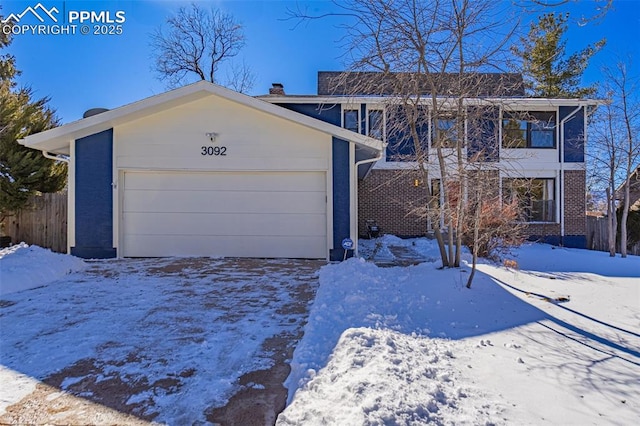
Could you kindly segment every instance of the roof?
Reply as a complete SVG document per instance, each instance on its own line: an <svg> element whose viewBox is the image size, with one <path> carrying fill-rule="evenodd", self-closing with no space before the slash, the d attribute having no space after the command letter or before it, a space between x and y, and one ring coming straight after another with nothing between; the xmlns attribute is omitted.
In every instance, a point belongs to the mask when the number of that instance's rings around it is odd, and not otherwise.
<svg viewBox="0 0 640 426"><path fill-rule="evenodd" d="M182 104L211 96L217 96L302 125L354 143L358 146L374 152L380 152L383 148L383 142L304 115L253 97L239 93L215 84L205 81L195 83L104 112L36 134L30 135L18 142L30 148L60 154L69 154L71 141L94 134L157 112L163 111Z"/></svg>
<svg viewBox="0 0 640 426"><path fill-rule="evenodd" d="M632 204L640 199L640 165L639 165L630 173L629 178L631 197L630 203ZM618 187L615 192L616 198L622 200L624 197L624 191L626 184L626 178Z"/></svg>
<svg viewBox="0 0 640 426"><path fill-rule="evenodd" d="M501 97L482 97L480 98L465 98L463 102L467 106L492 105L517 110L521 108L552 108L560 106L598 106L607 102L603 100L593 99L559 98ZM261 95L256 97L275 104L286 103L336 105L342 104L351 105L364 103L371 104L394 104L398 102L398 98L391 96L360 96L354 97L348 96L292 95ZM457 99L442 97L437 97L438 106L445 108L457 108ZM424 97L419 102L431 107L432 99Z"/></svg>
<svg viewBox="0 0 640 426"><path fill-rule="evenodd" d="M456 73L404 73L358 72L318 71L318 95L353 96L390 96L408 93L431 94L432 82L435 86L437 95L448 95L460 93L460 76ZM525 96L523 76L518 73L466 73L464 82L470 97L493 96Z"/></svg>

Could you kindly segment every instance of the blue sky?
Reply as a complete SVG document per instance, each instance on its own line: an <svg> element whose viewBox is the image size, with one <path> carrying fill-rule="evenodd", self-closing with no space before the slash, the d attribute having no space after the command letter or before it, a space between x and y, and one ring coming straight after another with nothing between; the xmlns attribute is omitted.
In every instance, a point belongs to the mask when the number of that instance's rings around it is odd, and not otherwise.
<svg viewBox="0 0 640 426"><path fill-rule="evenodd" d="M168 86L156 78L149 46L149 34L182 5L190 5L188 1L159 0L155 1L120 1L2 0L2 14L18 13L40 2L45 8L72 11L124 11L126 16L121 35L44 35L20 34L15 36L9 51L17 57L17 64L22 73L18 82L31 86L38 97L49 96L63 124L78 119L86 109L96 107L114 108L165 91ZM297 2L272 0L262 1L204 1L232 14L244 25L247 42L240 56L256 73L256 82L251 94L265 94L273 81L284 83L287 93L312 94L316 92L316 74L318 70L339 70L344 68L341 57L339 21L335 18L315 21L295 27L295 21L287 20L287 8L294 8ZM568 35L568 50L573 51L606 36L609 44L594 59L585 76L585 82L599 81L600 66L614 62L616 55L634 55L636 71L640 60L640 0L614 0L614 8L603 18L582 26L572 23ZM552 10L561 11L569 8L574 19L583 14L590 16L595 13L595 4L591 1L580 1ZM330 11L334 6L328 1L300 1L310 12L321 13ZM23 23L38 24L32 16L25 16ZM527 15L524 19L532 19L535 15Z"/></svg>

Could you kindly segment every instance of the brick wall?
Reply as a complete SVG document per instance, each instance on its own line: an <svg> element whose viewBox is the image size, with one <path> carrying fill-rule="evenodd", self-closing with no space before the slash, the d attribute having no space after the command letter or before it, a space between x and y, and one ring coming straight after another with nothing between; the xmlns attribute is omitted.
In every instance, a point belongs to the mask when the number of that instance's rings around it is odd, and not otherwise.
<svg viewBox="0 0 640 426"><path fill-rule="evenodd" d="M358 197L359 219L358 231L360 236L366 236L366 220L375 220L381 229L382 233L392 234L404 237L425 235L427 228L425 220L411 210L425 205L426 199L425 189L422 185L415 187L414 180L422 181L421 176L418 171L372 170L369 176L363 181L359 181L359 193ZM565 193L563 204L565 215L565 236L586 236L586 171L565 171L564 179ZM538 237L558 237L558 242L561 231L560 223L536 223L526 225L525 234Z"/></svg>
<svg viewBox="0 0 640 426"><path fill-rule="evenodd" d="M583 170L564 171L564 187L565 191L563 203L564 203L565 225L565 235L586 235L586 172Z"/></svg>
<svg viewBox="0 0 640 426"><path fill-rule="evenodd" d="M424 206L426 202L425 188L421 185L416 187L414 183L417 178L420 183L422 180L418 171L372 170L367 179L359 181L358 192L358 200L359 218L358 231L360 236L367 236L366 220L375 220L384 234L392 234L403 237L411 237L426 235L426 219L412 212L415 207Z"/></svg>
<svg viewBox="0 0 640 426"><path fill-rule="evenodd" d="M533 224L526 224L524 231L525 235L540 237L553 236L559 236L560 234L561 228L559 223L547 223L549 224L541 223L535 223Z"/></svg>

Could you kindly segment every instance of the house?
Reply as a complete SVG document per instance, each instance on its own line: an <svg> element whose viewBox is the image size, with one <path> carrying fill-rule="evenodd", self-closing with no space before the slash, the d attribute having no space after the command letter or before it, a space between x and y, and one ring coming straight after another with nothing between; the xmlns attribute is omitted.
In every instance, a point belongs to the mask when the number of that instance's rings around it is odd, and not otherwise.
<svg viewBox="0 0 640 426"><path fill-rule="evenodd" d="M486 113L480 122L465 118L463 149L468 162L479 161L476 154L483 152L482 161L491 162L504 197L516 196L523 202L525 229L531 239L573 247L586 247L586 176L585 153L587 114L599 103L593 100L528 98L524 96L522 77L517 74L487 74L473 75L480 90L475 91L478 96L464 100L465 111L481 109ZM419 236L429 232L431 226L423 216L413 213L413 207L425 204L424 188L420 188L421 175L410 171L416 168L414 147L401 132L391 132L394 117L397 81L392 76L375 73L352 73L345 78L342 72L318 72L318 93L314 95L288 95L281 84L275 85L262 99L277 105L385 142L385 154L358 183L358 235L366 235L367 220L375 221L384 232L404 237ZM454 99L447 97L448 85L456 83L455 75L441 81L437 101L440 108L436 114L431 109L429 96L420 100L425 106L420 128L425 135L425 160L431 186L437 194L439 186L439 165L435 155L435 125L440 129L439 135L454 129L456 121ZM405 80L424 88L424 94L428 94L427 83L414 76ZM451 149L443 144L443 150Z"/></svg>
<svg viewBox="0 0 640 426"><path fill-rule="evenodd" d="M633 170L629 176L630 190L629 189L630 201L629 206L631 211L640 211L640 165L634 170ZM616 191L616 198L619 202L621 206L624 201L625 189L626 182L621 184Z"/></svg>
<svg viewBox="0 0 640 426"><path fill-rule="evenodd" d="M393 131L395 88L394 78L375 73L358 73L339 80L340 73L319 71L317 95L287 95L282 84L274 84L267 95L253 98L203 81L111 110L89 110L83 119L22 139L21 144L42 151L45 156L69 161L68 204L68 252L84 258L186 256L215 256L343 259L342 241L347 237L355 242L367 233L367 220L374 220L385 232L405 237L426 235L432 224L411 209L424 204L423 176L416 174L414 147L402 132ZM463 116L465 133L462 147L468 160L490 163L503 195L516 197L524 202L526 228L530 238L571 247L586 246L585 194L586 190L585 153L587 115L595 100L525 98L518 74L474 74L481 89L477 97L464 99L464 109L484 112L480 120ZM419 118L430 185L436 193L441 184L434 146L435 142L451 151L448 141L458 119L446 92L457 83L453 77L437 88L445 94L436 98L441 109L435 114L426 99ZM419 78L411 79L413 84L425 84ZM520 182L527 182L527 190L521 190Z"/></svg>
<svg viewBox="0 0 640 426"><path fill-rule="evenodd" d="M357 241L356 183L382 154L383 142L357 132L206 82L199 82L111 110L90 109L81 120L27 137L19 142L46 155L69 162L68 201L68 252L83 258L189 256L221 256L343 259L342 242L346 237Z"/></svg>

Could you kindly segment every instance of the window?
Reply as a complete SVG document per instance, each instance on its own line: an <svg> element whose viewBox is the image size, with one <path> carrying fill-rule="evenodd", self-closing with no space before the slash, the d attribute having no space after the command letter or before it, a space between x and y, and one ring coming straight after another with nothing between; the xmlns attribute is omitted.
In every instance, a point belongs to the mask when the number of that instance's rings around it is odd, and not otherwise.
<svg viewBox="0 0 640 426"><path fill-rule="evenodd" d="M376 139L383 140L383 110L368 110L368 136Z"/></svg>
<svg viewBox="0 0 640 426"><path fill-rule="evenodd" d="M555 112L526 112L514 113L503 114L502 127L502 133L503 139L502 144L503 148L555 148L555 133L556 123Z"/></svg>
<svg viewBox="0 0 640 426"><path fill-rule="evenodd" d="M458 200L460 193L460 185L459 181L453 180L448 180L445 186L449 203L450 208L455 210L458 205ZM441 179L431 179L431 188L433 196L437 199L436 205L438 208L442 207L444 200L444 195L442 192Z"/></svg>
<svg viewBox="0 0 640 426"><path fill-rule="evenodd" d="M354 109L348 109L343 111L343 126L344 128L354 132L359 133L359 114L358 110Z"/></svg>
<svg viewBox="0 0 640 426"><path fill-rule="evenodd" d="M454 148L457 146L458 138L458 131L457 127L458 123L456 118L451 116L441 116L441 117L434 119L432 130L432 145L435 147L439 146L443 148Z"/></svg>
<svg viewBox="0 0 640 426"><path fill-rule="evenodd" d="M522 217L523 221L532 222L555 222L555 179L536 179L514 178L512 179L503 179L503 198L506 203L517 201L522 211Z"/></svg>

